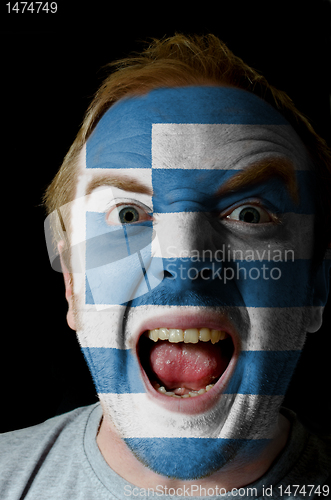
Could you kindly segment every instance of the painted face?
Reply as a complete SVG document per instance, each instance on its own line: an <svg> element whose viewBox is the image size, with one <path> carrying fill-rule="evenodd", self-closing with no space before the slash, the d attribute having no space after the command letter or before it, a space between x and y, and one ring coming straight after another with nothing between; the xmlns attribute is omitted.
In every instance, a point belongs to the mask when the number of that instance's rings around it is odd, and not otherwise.
<svg viewBox="0 0 331 500"><path fill-rule="evenodd" d="M253 455L273 437L280 406L303 345L313 303L311 258L313 250L313 218L314 208L309 160L303 145L290 125L274 109L254 95L238 89L222 87L188 87L156 90L145 96L121 100L103 116L88 141L81 157L81 169L72 211L72 245L85 241L79 264L82 271L74 274L74 291L79 325L77 334L96 386L106 416L112 420L121 436L138 459L158 474L181 479L202 478L221 468L231 459ZM295 199L296 187L300 202Z"/></svg>

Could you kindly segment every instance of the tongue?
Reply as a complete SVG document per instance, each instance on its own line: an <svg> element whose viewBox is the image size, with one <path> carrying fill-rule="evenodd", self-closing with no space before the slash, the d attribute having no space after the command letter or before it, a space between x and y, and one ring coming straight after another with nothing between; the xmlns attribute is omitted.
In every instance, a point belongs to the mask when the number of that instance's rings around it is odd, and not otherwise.
<svg viewBox="0 0 331 500"><path fill-rule="evenodd" d="M218 344L205 343L201 342L196 344L174 343L170 343L167 341L159 341L151 347L150 358L150 367L161 383L167 390L171 390L181 387L196 391L203 388L207 385L213 383L225 370L229 362L229 358L222 351Z"/></svg>

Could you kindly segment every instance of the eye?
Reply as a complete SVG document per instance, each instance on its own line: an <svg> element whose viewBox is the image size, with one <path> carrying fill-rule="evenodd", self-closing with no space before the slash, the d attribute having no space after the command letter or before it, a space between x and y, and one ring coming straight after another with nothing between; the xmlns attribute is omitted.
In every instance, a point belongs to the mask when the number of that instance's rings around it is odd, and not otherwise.
<svg viewBox="0 0 331 500"><path fill-rule="evenodd" d="M152 219L148 212L140 207L133 205L116 205L107 213L106 218L106 222L110 225L130 224L138 222L141 222Z"/></svg>
<svg viewBox="0 0 331 500"><path fill-rule="evenodd" d="M137 210L133 207L128 207L121 209L118 214L121 223L133 223L138 221L139 219L139 214Z"/></svg>
<svg viewBox="0 0 331 500"><path fill-rule="evenodd" d="M259 224L268 222L272 222L273 220L272 216L263 208L259 206L252 205L246 204L248 205L242 205L239 207L235 208L232 212L225 216L227 220L228 219L232 220L236 220L251 224Z"/></svg>

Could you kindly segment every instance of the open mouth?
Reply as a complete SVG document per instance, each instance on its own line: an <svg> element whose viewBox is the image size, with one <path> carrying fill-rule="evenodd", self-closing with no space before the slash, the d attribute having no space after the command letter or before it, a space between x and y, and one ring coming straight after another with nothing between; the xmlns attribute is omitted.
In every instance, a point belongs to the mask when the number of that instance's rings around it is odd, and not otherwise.
<svg viewBox="0 0 331 500"><path fill-rule="evenodd" d="M138 355L142 366L153 388L159 393L168 397L185 399L198 397L211 390L226 370L234 353L234 347L231 336L225 331L212 329L206 327L200 328L177 329L162 327L151 330L146 330L140 337L138 345Z"/></svg>

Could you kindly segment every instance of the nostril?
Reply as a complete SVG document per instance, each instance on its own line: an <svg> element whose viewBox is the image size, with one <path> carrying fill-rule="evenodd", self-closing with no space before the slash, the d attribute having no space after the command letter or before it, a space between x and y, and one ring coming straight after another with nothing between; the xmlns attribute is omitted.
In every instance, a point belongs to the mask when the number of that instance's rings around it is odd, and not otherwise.
<svg viewBox="0 0 331 500"><path fill-rule="evenodd" d="M173 280L173 276L168 270L164 270L164 278L172 278Z"/></svg>
<svg viewBox="0 0 331 500"><path fill-rule="evenodd" d="M199 277L200 277L205 280L210 279L212 276L212 269L208 268L204 267L206 268L201 269L201 271L199 273Z"/></svg>
<svg viewBox="0 0 331 500"><path fill-rule="evenodd" d="M185 261L177 258L174 263L171 259L171 262L163 261L163 269L162 273L163 279L168 281L173 280L181 284L180 286L188 287L193 285L195 283L200 286L203 284L207 284L213 282L216 278L221 279L220 273L222 269L222 264L212 264L201 261L189 260L185 256Z"/></svg>
<svg viewBox="0 0 331 500"><path fill-rule="evenodd" d="M190 271L195 271L195 274L194 272L190 272L190 278L191 280L195 280L201 278L204 280L208 280L208 279L212 278L212 270L206 267L201 270L200 271L196 269L195 270L191 269ZM163 276L165 280L165 278L169 278L174 279L177 273L172 273L165 269L163 272Z"/></svg>

